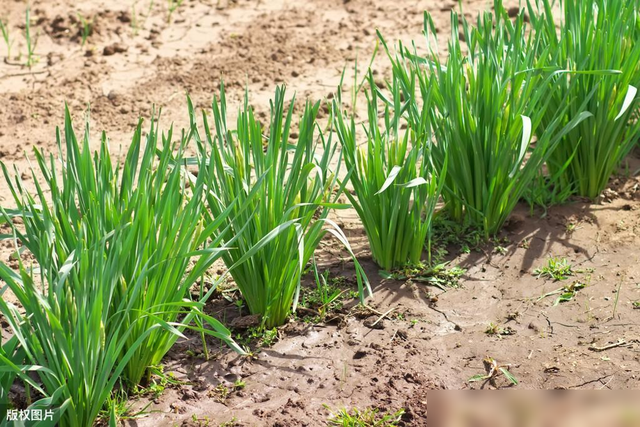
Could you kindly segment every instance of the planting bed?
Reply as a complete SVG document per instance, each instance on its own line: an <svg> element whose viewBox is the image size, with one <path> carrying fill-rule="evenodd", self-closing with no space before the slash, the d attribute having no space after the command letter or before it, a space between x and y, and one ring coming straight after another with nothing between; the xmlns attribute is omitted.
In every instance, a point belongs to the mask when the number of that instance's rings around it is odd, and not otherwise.
<svg viewBox="0 0 640 427"><path fill-rule="evenodd" d="M404 409L403 425L426 425L428 390L481 388L484 382L468 382L471 377L485 373L484 359L490 356L519 381L514 387L503 375L483 387L535 389L637 389L640 385L640 178L632 174L640 168L640 152L636 149L627 157L628 171L612 179L599 204L576 198L545 213L520 202L496 240L476 246L468 233L457 237L439 225L435 247L449 251L443 258L464 269L458 288L443 290L418 280L383 279L372 257L362 225L354 209L336 210L330 215L342 228L371 283L373 294L365 310L349 296L321 322L302 318L310 313L299 309L296 319L261 339L245 339L255 354L241 357L213 338L207 338L211 358L204 360L200 334L188 334L170 350L162 364L182 384L168 385L157 397L150 393L130 399L129 415L142 410L147 414L127 423L140 426L179 425L324 425L332 413L344 408L379 408L382 413ZM113 154L123 158L139 116L150 118L153 106L162 107L161 126L174 122L177 129L188 125L186 91L196 107L208 109L224 78L230 112L240 106L246 86L259 119L267 122L275 85L284 83L301 100L332 100L345 66L347 81L352 82L354 60L364 69L376 45L378 28L387 40L421 40L423 10L431 11L444 54L454 1L330 0L185 0L167 22L166 3L157 1L147 18L148 1L33 1L31 11L33 27L40 34L36 52L40 60L31 69L0 62L0 160L25 172L29 165L22 155L34 146L56 153L55 126L63 124L64 102L68 103L78 129L85 106L91 105L92 131L107 130ZM357 291L354 264L341 243L327 234L316 253L320 274L327 269L340 287ZM204 310L246 338L247 313L218 293ZM558 282L533 272L548 265L550 257L570 263L574 275ZM25 2L5 0L0 5L0 13L16 30L23 21ZM77 13L94 20L94 30L82 48ZM571 285L575 279L587 285L555 306L559 293L540 297ZM380 54L373 67L377 84L390 75L389 62ZM491 6L490 1L464 1L469 19ZM10 242L0 242L0 260L17 269ZM3 180L0 186L0 206L11 207L13 199ZM14 51L24 50L22 37L15 29ZM315 288L312 271L303 278L304 288ZM0 315L1 336L9 337L9 326ZM318 118L326 123L329 108L321 105ZM24 174L27 188L35 188L31 176Z"/></svg>

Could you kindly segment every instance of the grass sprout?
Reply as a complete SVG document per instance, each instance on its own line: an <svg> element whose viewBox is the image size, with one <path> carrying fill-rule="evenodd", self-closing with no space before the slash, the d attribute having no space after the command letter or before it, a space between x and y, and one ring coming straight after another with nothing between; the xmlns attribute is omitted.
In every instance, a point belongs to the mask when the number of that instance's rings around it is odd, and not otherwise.
<svg viewBox="0 0 640 427"><path fill-rule="evenodd" d="M312 310L314 309L318 312L317 320L324 321L330 312L341 308L341 303L343 295L347 291L331 284L329 278L330 272L328 271L322 274L318 273L317 265L314 260L313 265L313 271L316 284L316 289L310 292L304 293L301 304L300 305Z"/></svg>
<svg viewBox="0 0 640 427"><path fill-rule="evenodd" d="M5 20L0 19L0 33L2 37L6 47L7 53L7 57L6 55L7 60L11 60L11 50L14 41L10 39L10 30L8 24L8 22L3 21Z"/></svg>
<svg viewBox="0 0 640 427"><path fill-rule="evenodd" d="M81 31L81 46L84 46L89 36L92 34L93 30L93 19L91 20L87 20L82 14L78 13L77 15L79 20L80 20L82 26Z"/></svg>
<svg viewBox="0 0 640 427"><path fill-rule="evenodd" d="M35 37L32 37L31 28L30 8L27 8L26 12L25 33L25 37L27 45L27 52L26 67L30 68L37 63L39 59L35 52L38 40L38 36L36 33Z"/></svg>

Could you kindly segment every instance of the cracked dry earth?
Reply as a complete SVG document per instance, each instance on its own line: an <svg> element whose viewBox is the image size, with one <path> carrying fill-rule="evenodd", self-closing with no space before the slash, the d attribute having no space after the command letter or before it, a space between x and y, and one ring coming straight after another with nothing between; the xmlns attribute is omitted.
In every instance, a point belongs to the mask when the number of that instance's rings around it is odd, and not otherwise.
<svg viewBox="0 0 640 427"><path fill-rule="evenodd" d="M202 347L197 337L179 343L167 357L164 369L186 383L168 388L159 397L143 396L131 402L133 412L146 407L146 415L126 422L140 426L221 424L256 426L313 426L326 424L330 409L376 407L385 412L405 408L404 425L426 425L427 390L479 388L483 383L468 383L470 377L484 372L483 359L490 357L509 368L523 389L578 388L632 389L640 387L640 313L632 303L640 299L640 234L638 178L615 178L600 204L578 201L531 215L526 205L519 206L502 234L510 242L459 255L459 247L449 247L451 263L466 268L460 288L443 291L418 282L383 280L371 260L363 230L353 210L342 212L336 217L353 243L375 289L370 304L378 313L393 312L375 324L380 315L355 310L355 302L347 302L331 321L317 324L294 321L279 329L277 341L248 358L231 354L214 341L208 342L214 356L206 362L200 355ZM443 45L449 32L449 12L455 1L327 0L219 1L185 0L168 25L164 3L148 9L149 1L106 1L34 0L31 5L34 30L40 34L37 49L39 61L30 71L11 61L0 63L0 160L25 172L29 164L23 156L35 145L46 152L55 151L55 126L62 123L64 102L68 103L77 124L90 103L93 130L107 130L114 151L125 145L139 116L150 117L153 106L162 107L162 123L183 127L188 119L184 93L188 91L197 107L206 109L224 78L230 106L240 103L245 86L262 119L268 116L268 102L276 84L286 84L301 99L328 99L336 89L344 66L350 78L355 59L366 63L376 44L375 29L380 29L388 41L420 39L423 9L432 12ZM335 242L327 238L318 254L323 268L351 280L354 275L351 263ZM544 265L550 256L565 257L580 273L559 283L534 276L533 270ZM25 50L20 33L25 7L24 1L0 0L0 12L15 30L14 52ZM570 301L554 306L557 296L539 297L571 284L574 279L588 283ZM239 314L236 306L221 298L212 302L208 310L230 323ZM85 46L81 47L77 12L94 21L94 29ZM489 1L465 1L465 12L471 16L491 5ZM379 79L389 74L386 62L380 57L373 67ZM1 260L14 265L9 245L0 248ZM0 184L0 204L10 204L8 189ZM640 168L637 152L629 157L630 171ZM489 387L508 387L508 382L499 376ZM242 390L233 390L238 379L246 384ZM492 323L498 335L485 333Z"/></svg>

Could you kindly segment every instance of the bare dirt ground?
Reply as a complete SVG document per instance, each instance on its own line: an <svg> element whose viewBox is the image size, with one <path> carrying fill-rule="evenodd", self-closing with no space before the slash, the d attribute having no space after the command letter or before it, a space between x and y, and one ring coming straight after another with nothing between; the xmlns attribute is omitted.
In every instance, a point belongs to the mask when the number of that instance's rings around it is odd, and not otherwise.
<svg viewBox="0 0 640 427"><path fill-rule="evenodd" d="M178 344L167 358L165 370L189 383L169 388L157 398L146 396L131 402L133 412L146 407L147 415L127 422L141 426L221 424L296 426L324 425L331 409L375 407L387 412L405 408L404 425L426 425L427 390L479 388L483 383L468 383L470 377L484 372L483 360L488 356L508 367L524 389L575 388L631 389L640 387L640 313L632 303L640 299L640 203L639 178L615 178L603 202L595 205L580 201L552 208L543 219L538 211L531 217L527 206L521 205L504 231L507 242L458 255L459 247L449 247L451 263L467 269L459 288L444 292L417 282L382 280L370 257L363 229L352 210L338 216L365 267L376 292L369 304L379 312L394 311L372 327L379 314L357 314L348 303L334 321L317 324L295 321L282 328L275 343L247 359L222 350L208 361L199 356L202 344L196 339ZM23 155L34 147L55 152L55 126L63 123L63 106L66 101L78 123L90 103L93 131L107 130L114 152L126 145L139 115L149 118L153 106L162 107L162 123L183 126L188 119L184 92L188 92L198 107L207 109L223 78L228 89L230 107L239 103L246 85L256 109L267 118L269 100L277 84L285 84L301 98L326 99L336 90L344 66L350 72L357 57L364 66L374 49L379 28L388 41L420 39L423 9L432 12L443 44L450 31L449 12L455 1L279 0L186 0L167 23L166 2L157 1L150 10L148 0L89 1L33 0L32 9L33 32L40 34L36 52L40 59L31 71L19 65L25 56L0 63L0 160L23 171L29 166ZM15 39L13 53L25 52L23 37L25 2L17 0L0 0L0 17L7 17ZM533 276L533 270L544 265L550 256L564 257L581 273L559 283ZM334 276L353 277L352 266L329 239L318 255ZM570 301L554 306L557 295L539 298L578 279L588 282ZM213 302L210 311L228 322L239 315L237 308L221 299ZM78 12L93 22L93 33L82 48ZM472 16L492 2L465 1L465 12ZM5 183L0 184L0 205L11 205ZM381 78L388 72L383 59L373 67ZM629 157L630 171L640 168L637 154ZM0 257L10 263L10 247L2 247ZM501 376L488 388L509 386ZM242 390L233 390L237 379L246 383ZM491 323L496 334L485 333Z"/></svg>

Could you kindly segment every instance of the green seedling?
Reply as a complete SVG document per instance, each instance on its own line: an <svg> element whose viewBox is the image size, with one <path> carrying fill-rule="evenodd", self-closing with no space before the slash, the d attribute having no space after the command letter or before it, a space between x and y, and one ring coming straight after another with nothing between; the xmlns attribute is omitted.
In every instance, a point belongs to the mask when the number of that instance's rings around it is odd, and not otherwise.
<svg viewBox="0 0 640 427"><path fill-rule="evenodd" d="M576 295L579 290L581 290L587 286L587 283L580 281L574 281L572 284L558 289L554 291L548 293L541 296L537 301L539 301L547 297L555 295L559 295L554 304L556 306L563 302L567 302L573 299Z"/></svg>
<svg viewBox="0 0 640 427"><path fill-rule="evenodd" d="M11 40L10 36L10 32L8 24L8 22L1 19L0 20L0 34L1 34L5 44L7 52L7 57L6 55L7 60L11 60L11 49L14 42L14 40Z"/></svg>
<svg viewBox="0 0 640 427"><path fill-rule="evenodd" d="M343 296L347 291L341 289L330 282L329 275L329 270L321 275L318 272L315 260L312 265L316 284L316 289L312 291L303 291L302 300L300 306L318 311L317 321L324 321L329 313L342 308L341 300Z"/></svg>
<svg viewBox="0 0 640 427"><path fill-rule="evenodd" d="M224 422L219 425L219 427L233 427L237 425L237 419L234 415L229 421Z"/></svg>
<svg viewBox="0 0 640 427"><path fill-rule="evenodd" d="M424 283L430 286L434 286L442 290L459 287L459 280L467 271L459 267L454 267L448 268L448 262L444 262L431 267L421 264L413 268L407 268L400 270L396 270L391 272L383 270L378 271L382 278L402 281L407 280Z"/></svg>
<svg viewBox="0 0 640 427"><path fill-rule="evenodd" d="M351 427L394 427L398 426L405 411L402 408L394 413L387 413L381 414L378 408L368 408L362 411L354 407L351 411L344 408L334 412L326 405L323 406L331 413L328 423L330 426Z"/></svg>
<svg viewBox="0 0 640 427"><path fill-rule="evenodd" d="M467 380L472 383L481 381L484 382L490 381L490 382L494 383L496 375L502 374L510 383L514 385L518 385L518 381L512 373L507 369L511 365L499 365L494 359L490 357L486 357L483 361L484 366L487 373L475 375Z"/></svg>
<svg viewBox="0 0 640 427"><path fill-rule="evenodd" d="M433 225L433 237L434 251L441 250L451 245L458 247L461 253L468 254L474 251L480 252L486 243L483 233L477 229L467 226L462 226L457 222L447 218L446 215L438 215L434 218ZM436 256L435 258L437 263L439 258Z"/></svg>
<svg viewBox="0 0 640 427"><path fill-rule="evenodd" d="M88 37L92 34L93 30L93 20L89 21L81 14L79 12L77 15L80 21L82 26L81 31L81 46L85 47L84 46L86 42Z"/></svg>
<svg viewBox="0 0 640 427"><path fill-rule="evenodd" d="M574 276L577 272L573 268L566 258L553 257L548 259L546 266L535 269L533 274L537 276L538 278L543 277L551 279L555 281L566 280L570 276Z"/></svg>
<svg viewBox="0 0 640 427"><path fill-rule="evenodd" d="M26 67L30 68L37 63L39 59L35 53L36 48L38 40L38 35L32 37L31 29L30 8L27 8L26 13L25 33L25 37L27 45L27 54Z"/></svg>
<svg viewBox="0 0 640 427"><path fill-rule="evenodd" d="M174 12L183 4L184 0L167 0L167 11L168 9L167 23L171 23L171 18Z"/></svg>

